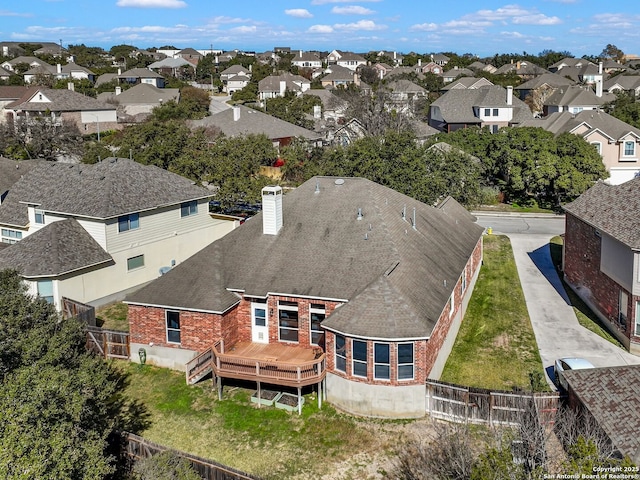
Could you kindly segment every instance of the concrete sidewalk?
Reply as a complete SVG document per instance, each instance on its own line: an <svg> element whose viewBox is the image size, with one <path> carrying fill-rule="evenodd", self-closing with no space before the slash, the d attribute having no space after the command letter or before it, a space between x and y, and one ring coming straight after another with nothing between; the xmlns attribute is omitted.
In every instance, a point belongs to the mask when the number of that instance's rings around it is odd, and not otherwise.
<svg viewBox="0 0 640 480"><path fill-rule="evenodd" d="M556 359L563 357L580 357L588 359L596 367L636 364L640 364L640 357L635 356L617 347L603 338L580 326L565 291L552 263L549 248L550 235L509 234L517 268L531 321L544 367L549 375Z"/></svg>

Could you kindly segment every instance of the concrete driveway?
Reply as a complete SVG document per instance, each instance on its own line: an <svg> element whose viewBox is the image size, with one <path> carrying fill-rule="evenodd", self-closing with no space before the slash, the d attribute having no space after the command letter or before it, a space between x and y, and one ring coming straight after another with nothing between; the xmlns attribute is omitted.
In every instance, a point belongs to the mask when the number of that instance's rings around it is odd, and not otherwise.
<svg viewBox="0 0 640 480"><path fill-rule="evenodd" d="M228 109L232 106L225 102L231 99L231 96L212 95L211 98L209 110L212 115Z"/></svg>
<svg viewBox="0 0 640 480"><path fill-rule="evenodd" d="M544 367L548 377L553 377L552 367L556 359L562 357L580 357L588 359L595 367L640 364L640 357L635 356L617 347L599 336L580 326L551 260L549 246L550 234L509 234L518 271L528 310Z"/></svg>

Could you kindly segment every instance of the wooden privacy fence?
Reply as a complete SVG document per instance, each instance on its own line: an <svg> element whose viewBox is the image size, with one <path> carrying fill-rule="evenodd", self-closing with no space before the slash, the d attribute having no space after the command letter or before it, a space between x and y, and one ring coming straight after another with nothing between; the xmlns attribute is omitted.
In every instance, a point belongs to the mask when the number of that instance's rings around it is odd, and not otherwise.
<svg viewBox="0 0 640 480"><path fill-rule="evenodd" d="M550 425L554 423L560 396L556 393L517 393L502 391L493 391L470 387L454 385L432 380L426 380L426 412L432 417L455 422L495 425L520 425L525 415L533 409L536 413L537 420L540 425Z"/></svg>
<svg viewBox="0 0 640 480"><path fill-rule="evenodd" d="M130 341L128 332L110 330L106 330L99 327L91 326L87 326L86 333L86 345L87 349L105 358L112 358L129 360L130 356Z"/></svg>
<svg viewBox="0 0 640 480"><path fill-rule="evenodd" d="M183 452L175 451L180 457L190 462L196 472L205 480L258 480L260 478L215 462ZM153 443L137 435L130 433L126 433L125 438L125 452L134 462L146 458L153 456L154 454L169 450L168 447Z"/></svg>
<svg viewBox="0 0 640 480"><path fill-rule="evenodd" d="M96 326L95 308L89 305L64 297L62 297L62 309L63 317L66 318L76 317L87 325L92 326Z"/></svg>

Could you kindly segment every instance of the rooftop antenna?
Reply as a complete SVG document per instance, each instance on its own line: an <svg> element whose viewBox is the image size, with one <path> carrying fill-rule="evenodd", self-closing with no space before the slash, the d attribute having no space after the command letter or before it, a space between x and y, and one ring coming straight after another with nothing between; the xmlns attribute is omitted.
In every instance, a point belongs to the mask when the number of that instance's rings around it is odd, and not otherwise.
<svg viewBox="0 0 640 480"><path fill-rule="evenodd" d="M363 216L362 213L362 209L360 208L358 208L358 211L357 220L362 220Z"/></svg>
<svg viewBox="0 0 640 480"><path fill-rule="evenodd" d="M417 208L413 207L413 220L412 222L414 231L416 228L416 209Z"/></svg>

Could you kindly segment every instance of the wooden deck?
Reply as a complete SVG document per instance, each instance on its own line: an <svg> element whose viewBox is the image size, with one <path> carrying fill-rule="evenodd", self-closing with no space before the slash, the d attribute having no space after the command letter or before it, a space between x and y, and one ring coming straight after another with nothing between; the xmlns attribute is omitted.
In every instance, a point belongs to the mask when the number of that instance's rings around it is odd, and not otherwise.
<svg viewBox="0 0 640 480"><path fill-rule="evenodd" d="M223 378L231 378L295 387L300 387L318 383L322 381L326 375L325 366L325 354L320 350L315 350L301 347L278 344L264 344L247 342L234 345L227 350L220 344L214 345L212 362L214 375Z"/></svg>

